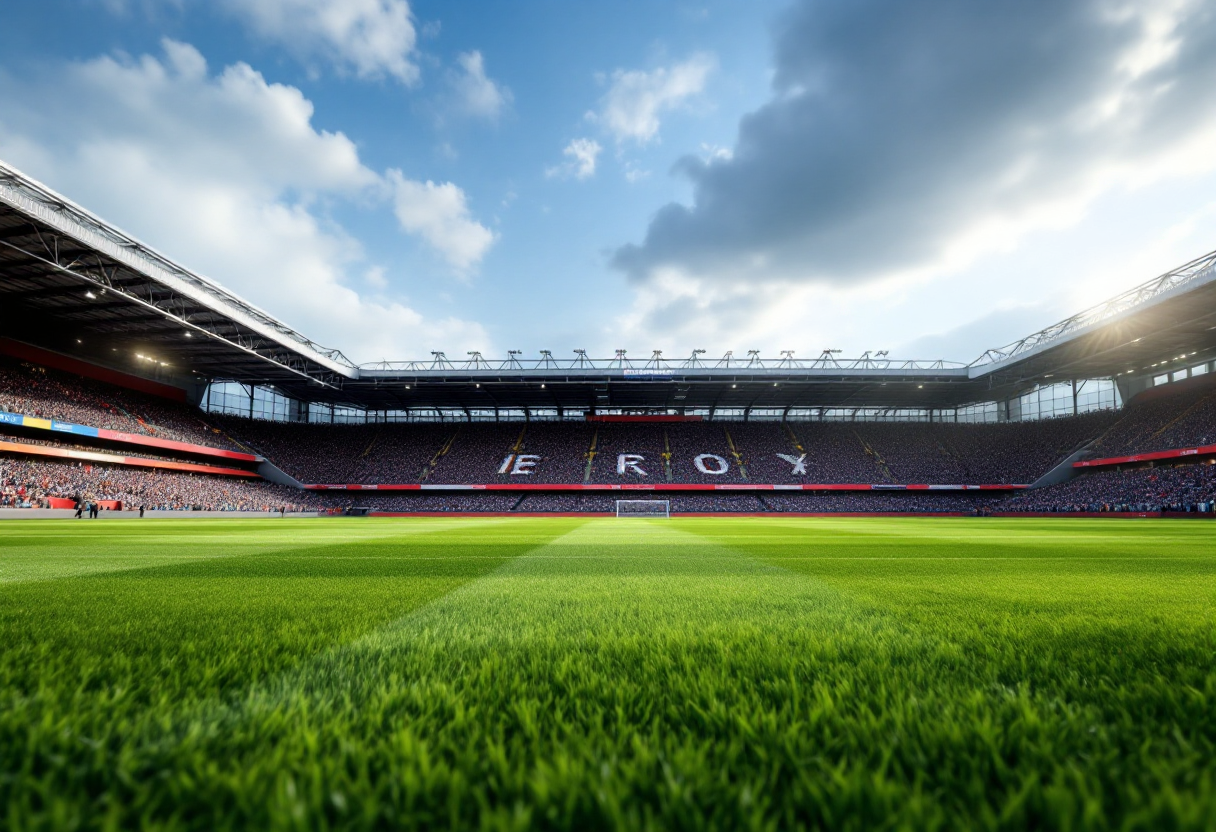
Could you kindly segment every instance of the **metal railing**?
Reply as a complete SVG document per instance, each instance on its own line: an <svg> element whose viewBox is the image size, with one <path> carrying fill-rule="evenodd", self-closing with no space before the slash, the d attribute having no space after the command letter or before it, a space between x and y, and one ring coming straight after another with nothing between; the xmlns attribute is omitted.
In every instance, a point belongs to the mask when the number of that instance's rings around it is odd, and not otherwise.
<svg viewBox="0 0 1216 832"><path fill-rule="evenodd" d="M351 371L355 365L338 350L319 345L262 310L203 276L185 268L50 189L0 161L0 199L21 211L77 239L118 262L173 290L181 293L281 344L300 351L310 358L337 371Z"/></svg>
<svg viewBox="0 0 1216 832"><path fill-rule="evenodd" d="M1010 359L1066 337L1083 329L1119 316L1164 294L1194 284L1216 278L1216 250L1140 285L1033 334L1000 348L990 349L967 366L978 367Z"/></svg>
<svg viewBox="0 0 1216 832"><path fill-rule="evenodd" d="M358 370L380 373L427 373L444 372L478 374L545 371L662 374L678 371L811 371L847 372L858 371L937 371L966 369L966 363L939 360L899 360L887 358L887 352L867 353L857 358L841 359L838 350L825 350L816 358L798 358L793 351L781 351L781 358L763 358L758 350L748 350L746 358L736 357L730 350L716 360L704 358L705 350L694 350L686 357L666 358L661 350L652 350L648 356L629 357L626 350L617 350L612 358L594 358L587 355L585 350L575 349L571 358L557 358L548 350L541 350L536 358L525 358L520 350L509 350L507 359L487 359L478 351L469 351L465 359L451 359L443 351L433 351L431 360L383 361L360 364Z"/></svg>

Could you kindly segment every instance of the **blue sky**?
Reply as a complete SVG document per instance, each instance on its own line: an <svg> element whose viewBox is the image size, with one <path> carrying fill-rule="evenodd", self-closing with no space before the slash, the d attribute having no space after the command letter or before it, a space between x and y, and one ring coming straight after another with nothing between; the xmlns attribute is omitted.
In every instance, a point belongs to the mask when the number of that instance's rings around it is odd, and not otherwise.
<svg viewBox="0 0 1216 832"><path fill-rule="evenodd" d="M800 0L692 3L440 3L393 0L48 0L10 5L0 35L0 158L357 361L509 349L684 354L690 350L891 351L892 356L966 360L1216 247L1216 26L1210 2L897 2Z"/></svg>

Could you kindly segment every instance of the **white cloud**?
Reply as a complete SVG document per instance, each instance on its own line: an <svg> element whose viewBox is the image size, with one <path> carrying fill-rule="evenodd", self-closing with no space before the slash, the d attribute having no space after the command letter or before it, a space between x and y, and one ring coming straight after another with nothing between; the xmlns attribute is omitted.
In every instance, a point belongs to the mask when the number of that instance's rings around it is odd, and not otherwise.
<svg viewBox="0 0 1216 832"><path fill-rule="evenodd" d="M435 321L391 296L383 268L368 261L358 240L326 215L326 207L344 203L370 209L383 202L401 176L396 171L382 177L361 162L356 146L344 134L319 131L311 125L313 106L296 88L270 83L246 64L236 64L213 76L195 48L167 40L164 57L127 60L104 57L67 67L39 80L0 78L0 96L7 104L0 118L0 156L165 252L267 310L317 341L340 348L357 361L422 354L440 343L458 343L483 349L489 339L478 323L451 318ZM360 283L375 289L375 300L359 294Z"/></svg>
<svg viewBox="0 0 1216 832"><path fill-rule="evenodd" d="M627 161L624 166L625 170L625 177L628 182L632 184L647 179L652 173L650 170L641 168L635 161Z"/></svg>
<svg viewBox="0 0 1216 832"><path fill-rule="evenodd" d="M384 290L388 288L388 282L385 269L381 266L372 266L364 273L364 280L371 286L379 290Z"/></svg>
<svg viewBox="0 0 1216 832"><path fill-rule="evenodd" d="M714 56L706 54L696 54L686 61L650 71L618 69L612 73L610 86L597 112L587 114L589 118L604 127L619 143L631 140L644 145L657 136L660 128L660 114L678 107L703 91L709 75L716 65Z"/></svg>
<svg viewBox="0 0 1216 832"><path fill-rule="evenodd" d="M222 0L228 11L244 19L260 37L278 43L306 59L325 59L344 71L352 71L360 78L392 77L405 84L414 84L420 75L414 57L417 35L408 0Z"/></svg>
<svg viewBox="0 0 1216 832"><path fill-rule="evenodd" d="M478 50L458 55L457 60L460 70L449 75L449 83L453 97L450 108L458 114L495 121L512 101L512 92L487 76L482 55Z"/></svg>
<svg viewBox="0 0 1216 832"><path fill-rule="evenodd" d="M587 179L595 174L598 156L602 151L601 145L594 140L587 138L578 138L571 141L563 151L563 155L567 157L567 161L546 169L546 176L551 178L558 177L571 177L581 180Z"/></svg>
<svg viewBox="0 0 1216 832"><path fill-rule="evenodd" d="M394 189L396 217L405 230L421 236L445 257L452 266L461 271L467 271L479 262L497 238L495 234L471 218L464 192L452 183L421 182L407 179L399 171L391 170L387 176Z"/></svg>
<svg viewBox="0 0 1216 832"><path fill-rule="evenodd" d="M837 347L856 335L856 315L870 331L921 349L961 349L981 338L972 327L940 340L916 339L927 330L950 334L956 320L1005 321L1011 330L1027 321L1026 299L1056 293L1060 276L1077 277L1057 264L994 278L1030 242L1059 248L1075 239L1100 206L1116 204L1128 193L1216 173L1215 53L1216 19L1201 1L1119 4L994 2L981 7L953 2L837 4L798 0L777 26L773 97L741 119L733 151L706 147L676 163L692 184L692 200L658 208L642 241L618 248L612 262L627 274L638 297L633 316L640 332L695 313L708 329L764 333L754 322L772 320L777 333L814 332ZM1150 238L1168 205L1142 210L1135 223L1106 234L1089 256ZM1108 261L1104 282L1083 305L1113 292ZM1055 300L1040 309L1046 317L1060 310ZM953 291L966 302L945 310ZM1175 264L1170 255L1156 261L1158 270Z"/></svg>

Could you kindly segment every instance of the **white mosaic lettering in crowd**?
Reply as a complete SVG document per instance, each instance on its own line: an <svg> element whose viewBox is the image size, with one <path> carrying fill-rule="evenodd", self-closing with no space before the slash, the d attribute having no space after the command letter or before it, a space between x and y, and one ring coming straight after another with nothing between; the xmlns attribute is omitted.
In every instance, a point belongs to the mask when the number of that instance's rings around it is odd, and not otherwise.
<svg viewBox="0 0 1216 832"><path fill-rule="evenodd" d="M533 470L540 460L542 456L533 454L509 454L504 459L498 470L498 474L509 474L513 476L534 474Z"/></svg>
<svg viewBox="0 0 1216 832"><path fill-rule="evenodd" d="M533 474L543 456L536 454L507 454L498 469L498 474L508 474L512 476L529 476ZM704 453L693 457L693 463L696 469L703 474L711 476L721 476L729 473L730 464L726 458L713 453ZM648 473L640 466L647 460L643 454L621 453L617 459L617 475L632 474L643 477L648 477ZM777 453L775 456L791 465L791 476L807 476L806 453L797 456Z"/></svg>
<svg viewBox="0 0 1216 832"><path fill-rule="evenodd" d="M718 455L705 453L696 456L693 461L697 470L706 475L724 475L729 469L729 464L726 459ZM712 461L713 468L709 467Z"/></svg>
<svg viewBox="0 0 1216 832"><path fill-rule="evenodd" d="M806 475L806 455L805 453L797 457L785 454L776 454L776 456L789 463L793 466L791 473L793 475Z"/></svg>
<svg viewBox="0 0 1216 832"><path fill-rule="evenodd" d="M639 463L644 462L646 458L642 455L636 454L619 454L617 464L617 473L622 476L628 471L643 477L648 476L646 472L640 467Z"/></svg>
<svg viewBox="0 0 1216 832"><path fill-rule="evenodd" d="M525 454L521 454L516 456L514 464L510 472L511 476L522 475L531 475L535 467L541 458L541 455Z"/></svg>

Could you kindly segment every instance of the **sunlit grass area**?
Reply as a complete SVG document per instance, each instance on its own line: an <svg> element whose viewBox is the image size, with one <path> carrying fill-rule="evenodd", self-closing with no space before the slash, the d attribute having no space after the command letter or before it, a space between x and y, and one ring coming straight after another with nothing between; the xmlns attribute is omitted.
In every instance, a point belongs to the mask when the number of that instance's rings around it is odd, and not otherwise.
<svg viewBox="0 0 1216 832"><path fill-rule="evenodd" d="M23 521L0 524L0 787L8 829L901 829L1216 829L1216 544L1208 522L996 519L437 519L104 522Z"/></svg>

